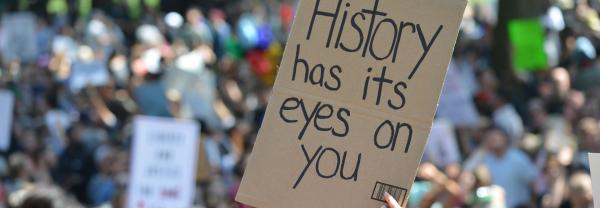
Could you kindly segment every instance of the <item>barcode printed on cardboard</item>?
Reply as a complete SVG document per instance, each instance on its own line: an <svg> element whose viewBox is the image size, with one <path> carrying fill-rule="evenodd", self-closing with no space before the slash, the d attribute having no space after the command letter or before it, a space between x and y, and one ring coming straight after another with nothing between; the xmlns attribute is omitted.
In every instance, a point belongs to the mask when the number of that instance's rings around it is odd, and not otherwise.
<svg viewBox="0 0 600 208"><path fill-rule="evenodd" d="M401 204L403 204L407 191L407 189L406 189L392 185L380 182L376 182L373 191L371 198L371 199L383 202L385 202L385 197L384 193L386 192L391 195L397 200L401 200Z"/></svg>

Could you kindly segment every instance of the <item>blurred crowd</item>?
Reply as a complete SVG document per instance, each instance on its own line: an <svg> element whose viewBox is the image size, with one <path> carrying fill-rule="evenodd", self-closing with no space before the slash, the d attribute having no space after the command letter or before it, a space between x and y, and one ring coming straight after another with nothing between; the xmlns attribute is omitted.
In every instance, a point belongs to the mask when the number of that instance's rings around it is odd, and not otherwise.
<svg viewBox="0 0 600 208"><path fill-rule="evenodd" d="M600 43L600 19L598 15L600 2L591 0L558 1L543 1L543 12L533 18L538 19L544 30L543 54L547 57L547 67L525 69L514 67L508 72L513 79L502 78L499 74L506 74L508 69L496 67L498 44L494 44L494 29L499 26L498 1L472 1L465 12L459 37L446 79L439 105L416 181L409 200L409 207L564 207L593 208L590 168L588 161L588 152L600 152L600 64L597 53ZM526 54L525 59L535 55ZM517 34L525 37L532 34ZM528 8L534 13L536 8Z"/></svg>
<svg viewBox="0 0 600 208"><path fill-rule="evenodd" d="M135 114L197 120L202 127L196 184L197 189L194 204L198 207L232 207L234 195L241 177L244 162L262 119L276 70L293 16L293 2L281 1L206 1L196 2L144 0L110 1L20 0L0 2L3 28L0 32L2 51L2 63L0 73L0 89L8 90L15 95L15 104L10 146L3 150L0 159L0 173L2 180L0 191L0 207L37 207L45 203L54 203L54 207L121 207L126 197L131 143L132 121Z"/></svg>
<svg viewBox="0 0 600 208"><path fill-rule="evenodd" d="M233 201L246 161L262 119L290 26L294 16L296 0L205 0L199 1L121 0L10 0L0 2L2 26L0 30L0 89L11 91L15 98L10 146L2 150L0 160L0 207L121 207L126 199L133 116L144 115L191 119L199 122L202 127L194 206L199 207L246 207ZM600 152L600 63L596 52L600 45L600 2L593 0L545 0L544 14L539 16L545 30L545 52L548 58L548 67L531 71L493 68L493 32L497 23L498 0L473 0L467 7L430 136L409 201L409 207L593 207L587 152ZM497 75L508 70L517 78L510 82Z"/></svg>

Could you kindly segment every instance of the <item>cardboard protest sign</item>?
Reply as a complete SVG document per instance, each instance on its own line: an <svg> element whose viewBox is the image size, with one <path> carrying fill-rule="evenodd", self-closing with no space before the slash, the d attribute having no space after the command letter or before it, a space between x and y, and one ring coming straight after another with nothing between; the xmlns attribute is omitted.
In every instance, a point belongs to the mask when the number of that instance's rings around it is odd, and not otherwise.
<svg viewBox="0 0 600 208"><path fill-rule="evenodd" d="M374 0L370 1L314 0L301 0L299 6L265 117L236 198L240 202L259 207L361 207L379 207L384 204L383 193L388 192L405 205L430 130L440 91L458 32L458 27L466 4L466 0Z"/></svg>
<svg viewBox="0 0 600 208"><path fill-rule="evenodd" d="M165 118L139 116L134 119L134 132L130 181L128 192L127 207L132 208L183 208L192 207L194 193L196 172L196 162L199 138L199 128L196 123Z"/></svg>
<svg viewBox="0 0 600 208"><path fill-rule="evenodd" d="M72 64L70 77L69 78L69 86L72 92L78 92L87 86L101 86L106 85L109 81L110 78L106 65L99 61L93 61L91 62L77 62Z"/></svg>
<svg viewBox="0 0 600 208"><path fill-rule="evenodd" d="M521 19L511 20L508 25L509 38L513 47L513 63L516 69L525 71L545 70L548 64L547 57L545 52L544 43L545 36L543 26L538 18L534 18L532 19Z"/></svg>
<svg viewBox="0 0 600 208"><path fill-rule="evenodd" d="M0 151L6 151L10 146L10 139L11 135L12 121L14 102L14 95L9 90L0 89Z"/></svg>
<svg viewBox="0 0 600 208"><path fill-rule="evenodd" d="M16 13L3 15L2 18L1 28L2 34L0 42L2 43L2 55L6 61L14 61L33 62L37 58L38 52L36 34L36 20L34 14L29 12L20 12Z"/></svg>
<svg viewBox="0 0 600 208"><path fill-rule="evenodd" d="M600 205L600 153L589 153L588 155L589 159L589 163L591 174L592 181L593 199L595 207L599 207L597 206Z"/></svg>

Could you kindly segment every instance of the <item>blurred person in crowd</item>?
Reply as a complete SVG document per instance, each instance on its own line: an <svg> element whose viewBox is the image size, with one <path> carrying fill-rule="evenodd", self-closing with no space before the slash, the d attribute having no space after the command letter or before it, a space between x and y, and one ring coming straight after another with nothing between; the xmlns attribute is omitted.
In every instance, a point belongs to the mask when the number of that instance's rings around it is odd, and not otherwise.
<svg viewBox="0 0 600 208"><path fill-rule="evenodd" d="M7 179L3 183L4 188L10 193L12 193L29 187L30 185L29 177L30 169L30 165L27 160L26 156L23 154L14 154L9 157L8 164L8 168L9 170Z"/></svg>
<svg viewBox="0 0 600 208"><path fill-rule="evenodd" d="M567 182L568 184L568 178L567 170L565 166L569 164L563 164L559 159L559 154L551 154L546 158L546 162L542 170L543 171L542 176L539 180L544 180L540 183L545 187L542 187L543 194L541 200L541 205L544 207L558 207L567 199L568 189Z"/></svg>
<svg viewBox="0 0 600 208"><path fill-rule="evenodd" d="M524 133L523 121L512 104L508 103L506 99L507 96L496 93L491 95L491 105L493 109L492 119L495 125L507 134L511 144L519 144Z"/></svg>
<svg viewBox="0 0 600 208"><path fill-rule="evenodd" d="M66 130L70 128L72 124L73 120L71 116L61 108L60 104L61 100L59 99L63 98L62 93L64 89L62 86L55 86L47 90L51 91L46 95L46 105L48 106L48 110L45 113L44 118L45 124L48 129L50 134L50 138L49 142L54 153L58 155L62 152L65 146L65 138Z"/></svg>
<svg viewBox="0 0 600 208"><path fill-rule="evenodd" d="M444 119L436 118L433 122L427 145L426 145L422 160L424 162L429 162L433 163L436 167L441 168L445 168L451 165L459 164L462 159L458 148L457 141L452 123Z"/></svg>
<svg viewBox="0 0 600 208"><path fill-rule="evenodd" d="M512 146L508 135L499 128L492 128L485 130L483 142L484 147L487 152L483 160L483 164L490 170L492 183L498 185L504 189L506 194L506 203L507 207L530 207L532 202L534 179L539 175L538 171L526 154Z"/></svg>
<svg viewBox="0 0 600 208"><path fill-rule="evenodd" d="M209 20L205 18L203 12L199 8L193 7L187 10L186 15L186 24L184 27L184 36L187 37L188 45L195 45L200 42L205 43L212 45L213 41L213 34L211 29L209 25Z"/></svg>
<svg viewBox="0 0 600 208"><path fill-rule="evenodd" d="M50 199L46 197L39 197L33 196L25 199L23 203L22 203L20 207L23 208L54 208L54 206L51 199Z"/></svg>
<svg viewBox="0 0 600 208"><path fill-rule="evenodd" d="M89 184L87 187L87 196L89 200L91 205L98 206L110 202L115 195L117 191L117 183L114 177L116 173L115 164L117 155L115 150L108 146L102 146L96 151L95 158L96 165L98 168L98 172L91 177Z"/></svg>
<svg viewBox="0 0 600 208"><path fill-rule="evenodd" d="M160 80L160 74L156 72L149 72L145 75L143 84L140 85L135 88L134 95L136 102L139 107L140 112L145 115L160 116L167 117L171 117L172 115L169 102L166 96L166 91L163 85Z"/></svg>
<svg viewBox="0 0 600 208"><path fill-rule="evenodd" d="M592 187L592 180L589 174L585 173L578 172L571 175L569 179L569 189L570 193L568 202L570 207L577 208L589 208L593 207L593 203L592 196L593 198Z"/></svg>
<svg viewBox="0 0 600 208"><path fill-rule="evenodd" d="M54 173L56 182L64 187L70 193L77 197L78 200L84 203L88 203L87 192L86 192L89 181L95 169L91 153L86 149L81 139L81 135L83 127L81 124L76 124L67 130L67 135L66 148L59 157L57 166Z"/></svg>

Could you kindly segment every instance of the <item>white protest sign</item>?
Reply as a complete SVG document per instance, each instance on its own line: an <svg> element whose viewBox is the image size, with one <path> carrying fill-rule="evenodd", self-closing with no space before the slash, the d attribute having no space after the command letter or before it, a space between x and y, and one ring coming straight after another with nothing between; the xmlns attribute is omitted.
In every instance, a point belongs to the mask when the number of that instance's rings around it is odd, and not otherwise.
<svg viewBox="0 0 600 208"><path fill-rule="evenodd" d="M2 15L2 35L1 39L2 45L2 53L4 58L9 61L16 60L28 62L36 61L37 55L36 24L35 17L32 13L26 12L20 12L18 13Z"/></svg>
<svg viewBox="0 0 600 208"><path fill-rule="evenodd" d="M199 128L195 122L156 117L138 116L134 120L132 159L127 204L127 208L188 208L192 206L195 185L196 163L199 138L198 134Z"/></svg>
<svg viewBox="0 0 600 208"><path fill-rule="evenodd" d="M88 63L80 62L74 63L71 68L71 72L69 80L69 86L72 92L77 92L82 89L89 85L92 86L99 86L106 85L109 81L109 74L105 64L99 61L93 61Z"/></svg>
<svg viewBox="0 0 600 208"><path fill-rule="evenodd" d="M600 205L600 153L590 153L588 154L589 160L589 165L591 173L593 195L594 207L599 207Z"/></svg>
<svg viewBox="0 0 600 208"><path fill-rule="evenodd" d="M13 110L14 102L14 98L13 94L9 91L0 88L0 151L4 151L8 149L10 145L10 135L11 131Z"/></svg>
<svg viewBox="0 0 600 208"><path fill-rule="evenodd" d="M479 116L467 87L465 85L464 80L462 80L456 64L455 62L451 62L448 69L437 109L437 114L439 117L449 119L456 127L476 127L479 123Z"/></svg>

